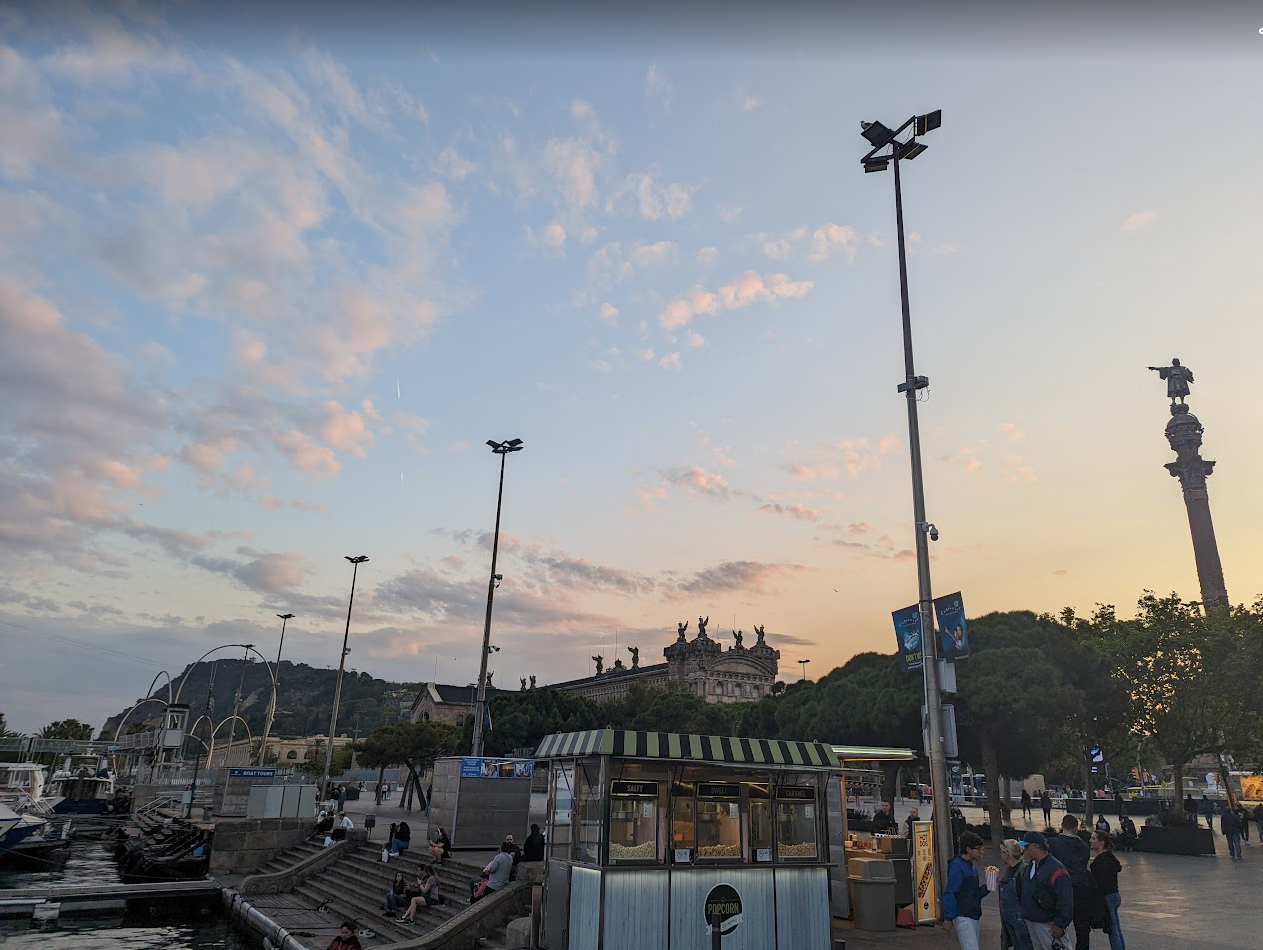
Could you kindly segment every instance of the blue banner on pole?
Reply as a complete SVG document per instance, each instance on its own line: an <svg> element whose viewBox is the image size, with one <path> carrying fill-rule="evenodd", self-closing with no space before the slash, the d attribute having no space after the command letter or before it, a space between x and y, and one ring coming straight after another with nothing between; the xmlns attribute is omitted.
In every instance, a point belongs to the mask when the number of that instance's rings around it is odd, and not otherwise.
<svg viewBox="0 0 1263 950"><path fill-rule="evenodd" d="M891 613L896 633L901 670L905 672L921 670L923 661L922 624L918 605L913 605Z"/></svg>
<svg viewBox="0 0 1263 950"><path fill-rule="evenodd" d="M933 602L935 608L941 648L940 652L941 658L950 662L968 657L970 653L967 625L961 591L937 598Z"/></svg>

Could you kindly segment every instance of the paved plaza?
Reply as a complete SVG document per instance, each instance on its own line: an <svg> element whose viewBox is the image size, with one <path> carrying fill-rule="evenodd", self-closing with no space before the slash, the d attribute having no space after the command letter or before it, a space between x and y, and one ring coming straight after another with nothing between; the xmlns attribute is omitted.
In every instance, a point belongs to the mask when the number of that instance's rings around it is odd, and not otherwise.
<svg viewBox="0 0 1263 950"><path fill-rule="evenodd" d="M1263 885L1263 847L1255 834L1244 848L1244 861L1229 861L1223 839L1216 833L1217 856L1194 857L1117 852L1124 869L1120 877L1121 917L1127 950L1256 950L1263 945L1263 916L1259 911ZM938 928L899 929L893 932L872 933L856 930L848 922L840 922L834 936L846 942L846 950L953 950L959 946L956 937ZM373 838L379 841L390 822L406 816L416 839L426 835L428 827L424 811L405 812L395 800L376 807L369 792L365 798L347 803L347 810L359 826L365 813L377 814L378 827ZM995 894L984 899L981 946L986 950L1000 946L998 909ZM1109 950L1108 938L1102 931L1093 932L1090 945L1097 950ZM1042 826L1042 814L1036 809L1036 822L1028 823L1016 815L1016 828ZM980 809L963 810L971 824L984 821ZM995 849L989 849L982 865L1000 863ZM895 812L900 821L907 814L908 802L897 803ZM1064 813L1055 808L1052 822L1058 826ZM871 812L874 803L866 800L861 807Z"/></svg>

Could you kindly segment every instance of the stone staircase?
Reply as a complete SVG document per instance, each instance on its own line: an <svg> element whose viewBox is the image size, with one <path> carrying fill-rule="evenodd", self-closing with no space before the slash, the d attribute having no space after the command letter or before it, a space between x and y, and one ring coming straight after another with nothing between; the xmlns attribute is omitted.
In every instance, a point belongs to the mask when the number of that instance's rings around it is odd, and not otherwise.
<svg viewBox="0 0 1263 950"><path fill-rule="evenodd" d="M296 883L288 895L309 909L317 909L331 921L356 920L357 930L374 930L376 937L360 939L365 948L417 942L459 917L482 917L491 906L490 897L472 907L468 904L470 880L478 878L485 861L454 855L437 868L444 903L417 912L413 924L397 921L398 914L385 916L385 895L396 872L402 869L411 883L422 863L428 863L428 851L410 851L383 864L379 845L369 841L358 847L349 842L343 857ZM465 946L507 950L510 945L507 934L508 915L502 909L469 929L467 936L456 942ZM257 869L260 874L282 873L325 850L319 842L307 841Z"/></svg>

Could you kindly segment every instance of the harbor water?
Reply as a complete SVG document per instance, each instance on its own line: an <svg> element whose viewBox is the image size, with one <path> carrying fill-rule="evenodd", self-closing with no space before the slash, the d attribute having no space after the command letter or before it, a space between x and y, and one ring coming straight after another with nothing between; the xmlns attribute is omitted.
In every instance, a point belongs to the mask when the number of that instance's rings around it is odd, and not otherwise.
<svg viewBox="0 0 1263 950"><path fill-rule="evenodd" d="M215 901L189 900L131 901L126 911L100 911L91 915L67 914L50 923L34 923L28 918L0 919L0 946L5 950L261 950L261 939L231 926ZM11 889L57 884L115 883L120 881L111 838L104 841L77 839L53 859L4 860L0 865L0 902Z"/></svg>

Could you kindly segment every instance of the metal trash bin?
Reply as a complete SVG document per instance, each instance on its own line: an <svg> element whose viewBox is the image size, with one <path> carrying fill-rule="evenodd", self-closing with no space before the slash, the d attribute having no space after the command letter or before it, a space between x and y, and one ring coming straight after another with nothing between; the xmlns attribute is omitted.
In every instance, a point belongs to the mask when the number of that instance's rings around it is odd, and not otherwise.
<svg viewBox="0 0 1263 950"><path fill-rule="evenodd" d="M212 820L214 812L213 806L206 805L208 806L202 806L202 819L204 822L208 822Z"/></svg>
<svg viewBox="0 0 1263 950"><path fill-rule="evenodd" d="M848 868L848 880L854 921L858 929L869 931L892 931L896 929L895 889L896 885L894 866L891 861L875 858L851 859Z"/></svg>
<svg viewBox="0 0 1263 950"><path fill-rule="evenodd" d="M365 815L363 823L364 827L367 831L367 837L371 840L371 833L376 824L376 816L372 814Z"/></svg>

